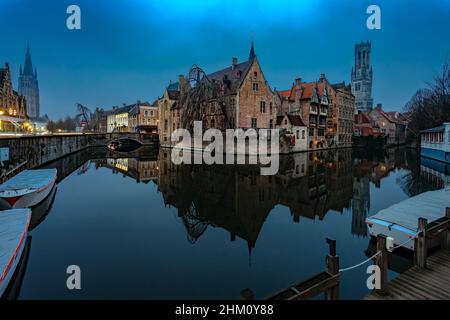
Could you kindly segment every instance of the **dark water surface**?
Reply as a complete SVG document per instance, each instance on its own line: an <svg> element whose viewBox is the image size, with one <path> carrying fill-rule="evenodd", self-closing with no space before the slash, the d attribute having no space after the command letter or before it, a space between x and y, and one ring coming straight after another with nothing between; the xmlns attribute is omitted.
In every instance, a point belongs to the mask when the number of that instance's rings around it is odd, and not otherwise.
<svg viewBox="0 0 450 320"><path fill-rule="evenodd" d="M404 149L393 149L376 153L353 150L300 154L282 157L278 176L260 176L259 168L250 166L228 166L172 165L169 151L142 150L126 157L108 154L102 149L90 149L67 157L50 165L59 169L59 182L51 210L31 232L31 247L19 299L89 299L93 298L194 299L239 298L243 289L250 288L257 298L264 298L285 287L308 278L324 270L327 251L326 237L335 237L342 268L367 260L370 241L364 220L367 216L418 193L443 187L441 178L425 168L415 151ZM366 266L342 274L340 290L342 298L358 299L368 294ZM66 286L68 265L80 265L82 290L68 290ZM391 270L390 277L397 275Z"/></svg>

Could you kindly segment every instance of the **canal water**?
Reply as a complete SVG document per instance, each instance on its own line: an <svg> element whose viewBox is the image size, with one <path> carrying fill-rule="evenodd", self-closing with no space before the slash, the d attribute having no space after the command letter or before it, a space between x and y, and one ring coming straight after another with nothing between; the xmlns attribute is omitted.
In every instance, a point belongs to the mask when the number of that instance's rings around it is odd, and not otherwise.
<svg viewBox="0 0 450 320"><path fill-rule="evenodd" d="M47 166L59 168L58 184L53 200L48 202L49 211L37 218L30 233L29 249L18 299L239 299L243 289L250 289L257 298L264 298L288 286L306 279L324 270L327 251L326 237L336 238L341 267L352 266L368 258L373 250L365 222L366 218L380 210L418 193L443 187L442 174L424 165L415 151L404 149L393 149L377 152L365 152L351 149L317 153L304 153L282 157L277 176L260 176L258 166L227 166L175 165L170 162L170 151L143 149L135 154L123 155L111 154L100 147L73 154ZM366 265L342 274L340 289L341 299L359 299L369 292L366 285ZM81 268L81 290L68 290L66 269L71 264ZM399 258L391 268L389 278L408 267L409 260Z"/></svg>

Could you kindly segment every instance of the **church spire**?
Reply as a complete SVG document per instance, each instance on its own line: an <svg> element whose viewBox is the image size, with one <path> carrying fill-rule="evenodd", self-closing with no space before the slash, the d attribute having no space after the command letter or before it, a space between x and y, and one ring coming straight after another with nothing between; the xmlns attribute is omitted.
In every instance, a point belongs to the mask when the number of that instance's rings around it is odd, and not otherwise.
<svg viewBox="0 0 450 320"><path fill-rule="evenodd" d="M255 59L256 58L256 54L255 53L253 39L252 40L251 47L250 51L249 58L250 61Z"/></svg>
<svg viewBox="0 0 450 320"><path fill-rule="evenodd" d="M24 68L23 73L24 75L33 76L33 70L30 51L29 45L27 45L27 49L26 54Z"/></svg>

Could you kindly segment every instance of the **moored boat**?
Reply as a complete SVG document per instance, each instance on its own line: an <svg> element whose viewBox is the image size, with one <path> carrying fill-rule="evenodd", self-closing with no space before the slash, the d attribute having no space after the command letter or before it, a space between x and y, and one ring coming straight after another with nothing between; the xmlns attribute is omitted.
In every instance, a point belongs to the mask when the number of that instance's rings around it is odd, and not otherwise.
<svg viewBox="0 0 450 320"><path fill-rule="evenodd" d="M35 206L34 206L30 208L32 211L32 215L29 227L29 231L31 231L44 221L50 211L56 196L57 186L55 185L52 189L49 195L41 202Z"/></svg>
<svg viewBox="0 0 450 320"><path fill-rule="evenodd" d="M114 140L107 144L107 149L117 152L128 152L136 150L142 146L141 142L134 139L128 138L123 138L121 139Z"/></svg>
<svg viewBox="0 0 450 320"><path fill-rule="evenodd" d="M25 246L28 230L31 218L31 209L12 209L1 212L0 217L0 293L0 297L2 297L8 287L9 284L21 259L22 253Z"/></svg>
<svg viewBox="0 0 450 320"><path fill-rule="evenodd" d="M418 224L418 218L426 218L429 224L437 221L445 217L446 208L450 207L450 188L447 188L435 191L431 191L423 193L400 202L380 211L376 214L366 219L366 223L369 227L369 232L372 237L376 237L381 234L394 238L394 245L405 244L401 247L414 251L414 242L412 239L417 236ZM429 248L434 247L440 243L440 239L430 239Z"/></svg>
<svg viewBox="0 0 450 320"><path fill-rule="evenodd" d="M57 169L40 169L36 170L27 170L23 171L0 186L0 209L27 208L37 205L49 195L56 181L57 175Z"/></svg>

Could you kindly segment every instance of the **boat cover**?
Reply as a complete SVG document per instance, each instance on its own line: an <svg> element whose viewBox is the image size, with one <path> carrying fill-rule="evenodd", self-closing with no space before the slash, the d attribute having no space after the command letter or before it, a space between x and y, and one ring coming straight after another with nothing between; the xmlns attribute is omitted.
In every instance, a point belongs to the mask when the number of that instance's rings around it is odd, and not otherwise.
<svg viewBox="0 0 450 320"><path fill-rule="evenodd" d="M22 189L34 190L39 189L49 184L52 180L56 178L57 170L55 169L39 169L37 170L26 170L21 172L0 186L0 192L16 190L24 190Z"/></svg>
<svg viewBox="0 0 450 320"><path fill-rule="evenodd" d="M392 206L382 210L369 218L369 220L376 219L382 220L390 223L399 225L414 231L416 231L418 226L418 219L422 217L428 220L429 223L445 216L445 211L447 207L450 207L450 188L448 188L435 191L426 192L416 196L412 197Z"/></svg>
<svg viewBox="0 0 450 320"><path fill-rule="evenodd" d="M10 262L19 249L20 247L21 241L25 241L26 234L31 215L31 209L10 209L12 210L0 211L0 284L6 275L7 268L10 267Z"/></svg>

